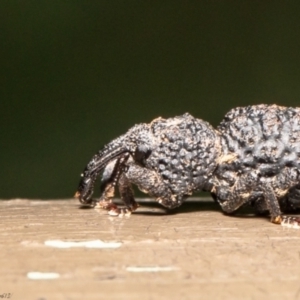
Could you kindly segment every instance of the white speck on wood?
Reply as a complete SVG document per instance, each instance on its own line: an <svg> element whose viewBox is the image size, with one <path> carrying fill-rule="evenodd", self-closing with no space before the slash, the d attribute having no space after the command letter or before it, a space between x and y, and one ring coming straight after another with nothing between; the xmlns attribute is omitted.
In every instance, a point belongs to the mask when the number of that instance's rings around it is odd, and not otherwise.
<svg viewBox="0 0 300 300"><path fill-rule="evenodd" d="M131 266L126 268L126 271L131 272L165 272L174 271L178 270L178 268L170 266L168 267L150 266Z"/></svg>
<svg viewBox="0 0 300 300"><path fill-rule="evenodd" d="M52 240L48 240L43 243L47 246L58 248L72 248L76 247L95 248L101 249L112 248L119 248L122 244L123 243L117 242L104 242L100 240L84 241L72 241Z"/></svg>
<svg viewBox="0 0 300 300"><path fill-rule="evenodd" d="M27 274L27 278L34 280L43 280L56 279L60 277L60 274L52 272L47 273L45 272L28 272Z"/></svg>

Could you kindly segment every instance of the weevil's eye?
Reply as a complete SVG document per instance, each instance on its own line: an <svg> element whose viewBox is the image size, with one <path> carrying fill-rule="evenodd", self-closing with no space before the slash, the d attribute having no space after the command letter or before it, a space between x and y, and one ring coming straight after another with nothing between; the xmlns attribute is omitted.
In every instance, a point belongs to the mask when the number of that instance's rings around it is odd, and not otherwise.
<svg viewBox="0 0 300 300"><path fill-rule="evenodd" d="M138 145L135 151L134 156L134 160L142 165L146 164L145 163L145 160L149 157L152 151L145 145Z"/></svg>

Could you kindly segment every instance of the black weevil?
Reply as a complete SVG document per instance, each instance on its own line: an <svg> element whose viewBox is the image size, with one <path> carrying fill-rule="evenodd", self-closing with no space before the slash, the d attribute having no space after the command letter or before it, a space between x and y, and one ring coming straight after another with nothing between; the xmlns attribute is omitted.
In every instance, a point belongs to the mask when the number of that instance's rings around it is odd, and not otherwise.
<svg viewBox="0 0 300 300"><path fill-rule="evenodd" d="M83 203L95 205L107 209L111 215L130 213L137 209L138 205L135 201L131 184L137 185L141 191L147 193L168 209L180 206L186 198L196 191L209 191L225 212L232 213L245 204L252 204L258 213L269 213L273 223L296 227L300 226L300 217L285 216L281 213L296 212L300 207L300 108L290 108L274 105L261 105L240 107L230 110L216 130L206 122L187 113L181 116L166 119L160 118L154 119L151 123L135 125L125 134L113 140L95 155L85 168L77 191L75 195ZM102 171L101 189L102 195L97 201L91 199L95 180ZM118 185L120 196L126 207L119 207L112 202L116 185Z"/></svg>

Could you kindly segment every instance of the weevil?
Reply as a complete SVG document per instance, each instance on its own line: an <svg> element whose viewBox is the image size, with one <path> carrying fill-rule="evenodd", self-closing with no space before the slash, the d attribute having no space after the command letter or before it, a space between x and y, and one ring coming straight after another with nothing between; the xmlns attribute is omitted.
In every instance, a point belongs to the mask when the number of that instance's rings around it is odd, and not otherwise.
<svg viewBox="0 0 300 300"><path fill-rule="evenodd" d="M141 191L148 194L165 207L171 209L179 206L196 191L208 191L226 214L233 213L244 205L251 205L259 213L270 214L271 222L292 227L300 227L300 217L288 216L282 213L298 212L300 205L300 108L261 104L235 108L229 111L216 129L205 121L195 118L188 113L172 118L156 118L152 122L135 125L124 134L112 141L92 157L84 170L75 197L79 198L81 203L94 205L108 210L111 215L129 214L137 209L138 205L134 198L132 184L136 185ZM101 197L97 200L91 199L96 179L101 173ZM116 186L124 205L120 207L113 203Z"/></svg>

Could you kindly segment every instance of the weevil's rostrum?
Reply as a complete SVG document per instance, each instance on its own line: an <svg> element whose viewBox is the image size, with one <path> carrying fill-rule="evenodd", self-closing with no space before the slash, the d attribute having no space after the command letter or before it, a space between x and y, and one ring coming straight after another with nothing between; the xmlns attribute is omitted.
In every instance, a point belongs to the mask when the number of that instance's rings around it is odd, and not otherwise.
<svg viewBox="0 0 300 300"><path fill-rule="evenodd" d="M240 107L231 110L216 129L203 120L195 118L188 113L169 119L158 118L147 124L135 125L125 134L114 140L95 155L84 170L76 196L82 202L107 209L110 214L117 215L134 211L139 206L135 201L131 184L137 185L141 191L147 193L168 209L180 206L186 198L196 191L209 191L226 213L232 213L245 204L251 204L258 213L270 213L271 222L298 228L300 221L300 217L288 217L282 213L296 212L300 207L300 109L264 104L254 106ZM102 171L101 196L97 201L91 199L95 181ZM116 185L118 186L121 199L124 203L124 207L119 207L112 202Z"/></svg>

